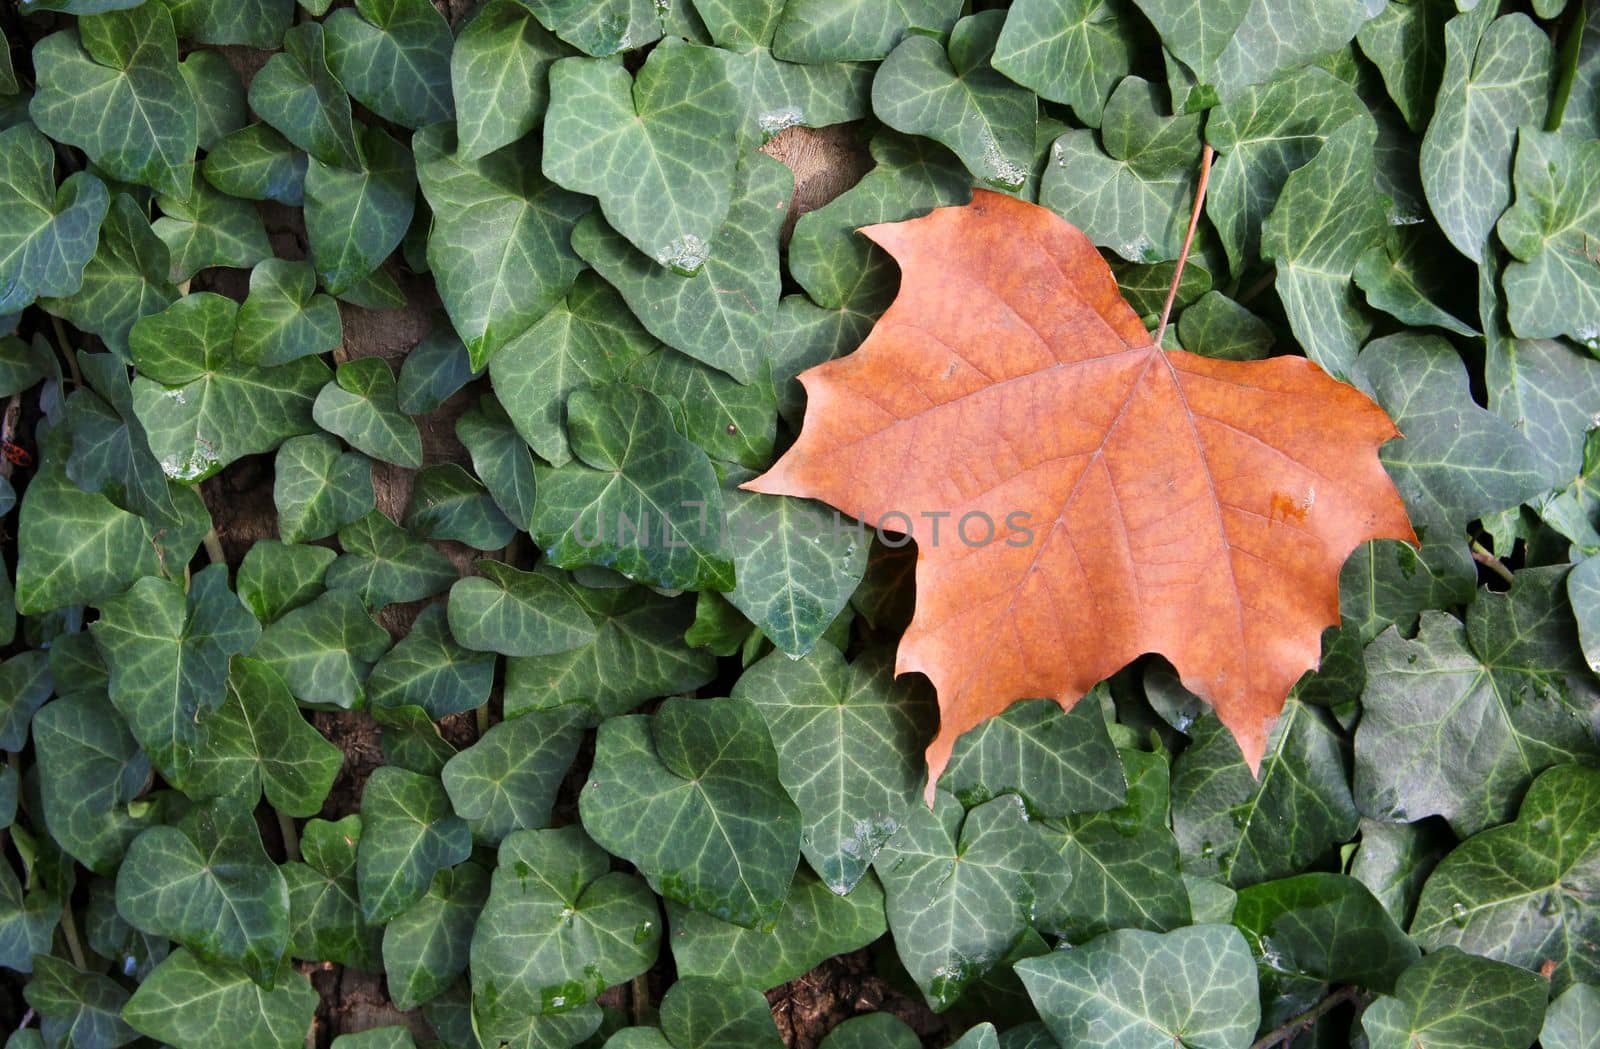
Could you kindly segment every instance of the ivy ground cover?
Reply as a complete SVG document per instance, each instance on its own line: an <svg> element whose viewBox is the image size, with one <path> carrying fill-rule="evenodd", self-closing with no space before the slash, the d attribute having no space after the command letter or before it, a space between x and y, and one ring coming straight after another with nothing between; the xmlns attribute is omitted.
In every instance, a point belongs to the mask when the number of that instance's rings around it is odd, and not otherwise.
<svg viewBox="0 0 1600 1049"><path fill-rule="evenodd" d="M7 540L0 582L0 1012L10 1048L735 1049L762 1047L1572 1049L1600 1044L1600 9L1595 0L529 0L21 0L0 17L0 524ZM873 528L754 483L814 425L801 372L855 353L916 269L859 234L1000 194L1073 224L1131 336L1207 359L1301 368L1387 415L1402 436L1377 451L1416 538L1366 541L1342 563L1337 623L1260 738L1237 737L1156 655L1113 668L1071 709L1027 693L949 738L930 782L924 751L952 719L921 674L895 672L919 593L928 593L939 518L915 506ZM840 124L866 173L796 219L783 143ZM905 398L952 377L909 358L876 393ZM1285 420L1302 445L1335 445L1322 403ZM832 981L853 989L797 1022L796 989ZM1009 303L956 302L998 333L1022 331ZM1081 546L1091 567L1111 557L1127 526L1108 521ZM979 458L920 447L958 487ZM1273 511L1287 527L1313 508L1293 500ZM1063 274L1061 303L1094 288ZM359 979L378 1001L346 1007ZM977 449L1007 470L1011 448Z"/></svg>

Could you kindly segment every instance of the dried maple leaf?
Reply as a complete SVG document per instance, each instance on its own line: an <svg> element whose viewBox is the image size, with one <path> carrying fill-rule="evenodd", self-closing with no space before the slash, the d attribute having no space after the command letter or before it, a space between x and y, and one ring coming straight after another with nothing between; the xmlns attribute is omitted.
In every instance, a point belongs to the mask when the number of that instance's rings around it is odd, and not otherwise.
<svg viewBox="0 0 1600 1049"><path fill-rule="evenodd" d="M1108 265L1082 232L1041 207L980 190L971 204L861 231L895 257L903 272L899 295L859 350L801 375L808 399L801 438L769 472L745 485L754 491L817 498L872 525L913 534L918 542L916 613L900 644L896 671L926 673L938 691L942 726L927 752L931 791L958 736L1018 699L1047 695L1066 706L1141 653L1159 652L1174 664L1186 687L1211 703L1255 770L1288 690L1319 659L1321 631L1338 622L1339 568L1355 546L1373 537L1416 541L1402 504L1375 452L1398 432L1381 407L1302 357L1239 363L1160 349L1120 293Z"/></svg>

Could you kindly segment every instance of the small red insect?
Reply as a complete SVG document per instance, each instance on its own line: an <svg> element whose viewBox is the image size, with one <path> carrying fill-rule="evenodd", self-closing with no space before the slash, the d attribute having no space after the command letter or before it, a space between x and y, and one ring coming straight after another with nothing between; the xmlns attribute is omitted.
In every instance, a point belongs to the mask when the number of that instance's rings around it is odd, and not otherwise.
<svg viewBox="0 0 1600 1049"><path fill-rule="evenodd" d="M24 447L9 441L0 442L0 452L6 460L14 465L25 468L31 467L33 461L30 453Z"/></svg>

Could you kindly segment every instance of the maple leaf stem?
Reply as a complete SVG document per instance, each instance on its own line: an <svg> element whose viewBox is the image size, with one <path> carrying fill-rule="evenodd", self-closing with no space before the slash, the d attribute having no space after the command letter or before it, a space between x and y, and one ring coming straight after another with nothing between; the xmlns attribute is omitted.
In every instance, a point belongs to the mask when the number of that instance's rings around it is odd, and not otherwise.
<svg viewBox="0 0 1600 1049"><path fill-rule="evenodd" d="M1207 143L1203 148L1198 181L1191 215L1181 250L1153 340L1157 348L1162 345L1183 272L1197 229L1202 210L1214 156L1214 149Z"/></svg>

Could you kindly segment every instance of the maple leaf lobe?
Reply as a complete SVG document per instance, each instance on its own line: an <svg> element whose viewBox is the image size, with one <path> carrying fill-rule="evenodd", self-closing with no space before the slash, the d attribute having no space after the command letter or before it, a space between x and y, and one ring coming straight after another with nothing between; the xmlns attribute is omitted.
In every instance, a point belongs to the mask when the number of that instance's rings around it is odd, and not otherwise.
<svg viewBox="0 0 1600 1049"><path fill-rule="evenodd" d="M1097 250L1079 230L1043 207L980 189L971 204L861 231L893 256L903 272L899 294L858 351L801 374L808 401L801 436L772 469L743 486L755 491L819 499L871 525L899 531L910 518L918 544L916 613L900 644L896 671L926 673L940 696L941 728L927 751L931 791L959 735L1023 697L1047 696L1066 706L1142 653L1159 652L1175 666L1185 686L1212 705L1255 770L1289 689L1319 661L1321 632L1338 622L1338 572L1353 548L1375 537L1416 541L1398 493L1377 458L1377 448L1400 434L1379 406L1302 357L1234 363L1156 347ZM984 518L996 524L991 542L969 544L956 530L963 517L979 514L966 534L978 539ZM927 514L942 513L943 531L934 542Z"/></svg>

